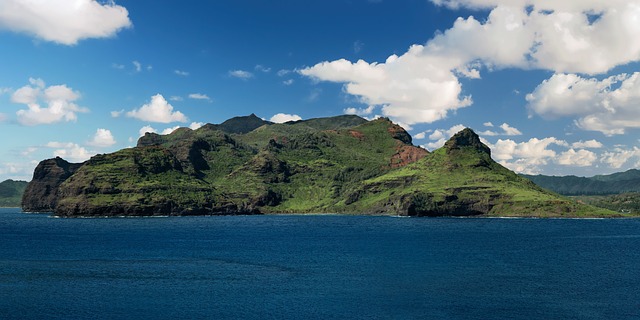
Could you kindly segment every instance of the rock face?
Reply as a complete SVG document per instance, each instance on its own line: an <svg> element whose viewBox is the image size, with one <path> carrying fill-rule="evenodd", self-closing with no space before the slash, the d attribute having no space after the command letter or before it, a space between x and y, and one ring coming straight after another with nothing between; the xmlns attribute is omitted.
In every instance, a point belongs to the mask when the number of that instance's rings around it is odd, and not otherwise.
<svg viewBox="0 0 640 320"><path fill-rule="evenodd" d="M22 199L22 207L25 212L51 212L55 209L58 199L58 188L60 184L70 177L74 173L75 173L82 164L74 164L66 161L59 157L46 160L39 163L35 169L32 181L28 184Z"/></svg>
<svg viewBox="0 0 640 320"><path fill-rule="evenodd" d="M421 216L514 215L577 215L586 208L539 188L493 161L489 150L472 130L466 129L455 135L442 148L430 153L411 144L411 136L401 127L384 118L369 121L353 116L313 119L282 124L269 123L252 115L231 119L219 125L208 124L196 130L180 128L168 135L147 134L140 138L136 147L94 157L82 164L71 164L59 158L46 160L39 164L23 198L23 207L25 211L53 212L59 216L121 216L286 213L349 213Z"/></svg>

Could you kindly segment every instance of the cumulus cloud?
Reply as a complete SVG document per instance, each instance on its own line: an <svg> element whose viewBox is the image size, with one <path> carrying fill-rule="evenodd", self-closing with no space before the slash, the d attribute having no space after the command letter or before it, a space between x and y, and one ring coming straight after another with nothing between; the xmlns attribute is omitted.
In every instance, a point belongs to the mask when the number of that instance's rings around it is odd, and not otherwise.
<svg viewBox="0 0 640 320"><path fill-rule="evenodd" d="M572 148L585 149L589 148L594 149L602 148L603 144L596 140L589 140L587 141L582 141L576 142L572 144Z"/></svg>
<svg viewBox="0 0 640 320"><path fill-rule="evenodd" d="M376 107L372 105L366 108L358 108L352 107L344 109L343 111L345 114L362 116L371 115L374 111Z"/></svg>
<svg viewBox="0 0 640 320"><path fill-rule="evenodd" d="M448 129L443 129L429 130L415 134L413 138L420 139L425 139L428 134L428 139L431 141L423 145L423 147L429 150L433 150L442 147L449 138L467 127L463 125L459 124L453 126Z"/></svg>
<svg viewBox="0 0 640 320"><path fill-rule="evenodd" d="M634 40L640 38L640 24L636 22L640 16L640 5L639 1L573 1L531 0L459 1L433 0L437 4L455 8L460 7L483 8L491 10L487 19L480 21L471 16L467 18L458 18L450 29L436 35L424 45L413 45L402 56L392 55L383 63L361 61L353 62L343 59L321 62L313 66L301 69L299 73L317 80L344 83L344 91L359 98L363 104L382 106L383 114L395 120L409 124L418 123L428 123L444 118L451 112L472 104L472 98L464 94L459 77L480 78L481 68L493 69L508 68L534 69L591 74L606 72L617 66L640 60L640 42ZM590 124L589 119L585 119L584 127L597 127ZM599 14L595 21L589 14Z"/></svg>
<svg viewBox="0 0 640 320"><path fill-rule="evenodd" d="M149 125L145 125L147 126L143 126L139 131L139 135L144 137L145 133L157 133L157 130Z"/></svg>
<svg viewBox="0 0 640 320"><path fill-rule="evenodd" d="M508 124L507 123L503 123L500 127L502 130L502 132L498 132L489 130L485 131L479 133L479 135L488 136L496 136L500 135L509 136L515 136L522 135L522 133L516 128L512 127ZM485 126L492 127L494 125L489 122L490 123L485 123Z"/></svg>
<svg viewBox="0 0 640 320"><path fill-rule="evenodd" d="M106 129L99 128L96 132L93 137L88 143L88 145L96 147L108 147L113 145L117 143L116 142L110 130Z"/></svg>
<svg viewBox="0 0 640 320"><path fill-rule="evenodd" d="M233 70L228 72L229 76L237 78L244 80L246 80L250 79L254 77L254 74L250 72L242 70Z"/></svg>
<svg viewBox="0 0 640 320"><path fill-rule="evenodd" d="M574 117L576 125L585 130L598 131L608 136L620 134L624 134L626 129L633 128L640 128L640 101L640 71L632 74L622 74L613 76L600 80L593 78L584 78L575 74L556 74L544 81L531 93L526 96L528 107L532 112L545 118Z"/></svg>
<svg viewBox="0 0 640 320"><path fill-rule="evenodd" d="M569 145L564 141L553 137L543 138L544 139L532 138L527 141L518 143L510 139L499 139L494 145L485 140L484 143L488 145L492 151L492 157L504 166L512 170L522 173L539 173L540 167L554 161L557 155L556 151L550 148L551 145L564 146Z"/></svg>
<svg viewBox="0 0 640 320"><path fill-rule="evenodd" d="M80 93L64 85L56 85L47 87L42 79L29 78L30 84L23 87L15 91L10 98L12 102L26 105L27 109L17 111L18 122L24 125L33 126L43 124L49 124L64 121L74 121L78 119L76 113L83 112L88 112L88 109L80 107L74 102L80 98ZM46 107L41 106L44 103Z"/></svg>
<svg viewBox="0 0 640 320"><path fill-rule="evenodd" d="M175 126L173 127L167 128L160 132L160 134L166 135L171 133L177 129L178 129L182 126ZM187 127L193 130L195 130L203 126L205 124L201 122L193 122ZM154 130L148 132L155 132L155 129L148 127L151 128L146 130ZM145 134L142 131L141 130L141 136Z"/></svg>
<svg viewBox="0 0 640 320"><path fill-rule="evenodd" d="M73 1L63 0L31 1L15 0L2 0L0 4L0 28L17 32L29 34L41 39L67 45L74 45L82 39L112 37L121 29L130 27L132 24L129 18L127 9L116 4L112 1L78 0Z"/></svg>
<svg viewBox="0 0 640 320"><path fill-rule="evenodd" d="M60 157L71 162L83 162L87 160L92 156L96 154L95 152L89 151L83 147L75 143L49 142L45 147L56 149L52 152L54 157Z"/></svg>
<svg viewBox="0 0 640 320"><path fill-rule="evenodd" d="M205 94L197 93L191 93L193 94L189 94L188 96L190 99L201 100L212 101L212 99Z"/></svg>
<svg viewBox="0 0 640 320"><path fill-rule="evenodd" d="M594 152L582 149L577 151L572 148L567 151L561 153L556 162L561 165L570 166L584 167L591 166L597 161L597 157Z"/></svg>
<svg viewBox="0 0 640 320"><path fill-rule="evenodd" d="M120 117L125 111L126 110L122 109L118 111L111 111L110 113L111 117L116 118Z"/></svg>
<svg viewBox="0 0 640 320"><path fill-rule="evenodd" d="M602 154L600 160L607 165L612 168L618 169L633 159L640 160L640 148L634 147L631 149L625 149L618 147L611 151L606 152ZM633 166L638 167L640 163L637 163Z"/></svg>
<svg viewBox="0 0 640 320"><path fill-rule="evenodd" d="M127 116L138 119L143 121L163 123L180 122L187 122L188 118L184 114L179 111L175 111L172 105L168 103L164 97L160 94L156 94L151 98L151 102L142 106L138 109L135 109L126 113Z"/></svg>
<svg viewBox="0 0 640 320"><path fill-rule="evenodd" d="M276 123L283 123L291 121L296 121L301 120L303 119L299 116L294 114L289 114L279 113L272 116L269 121Z"/></svg>

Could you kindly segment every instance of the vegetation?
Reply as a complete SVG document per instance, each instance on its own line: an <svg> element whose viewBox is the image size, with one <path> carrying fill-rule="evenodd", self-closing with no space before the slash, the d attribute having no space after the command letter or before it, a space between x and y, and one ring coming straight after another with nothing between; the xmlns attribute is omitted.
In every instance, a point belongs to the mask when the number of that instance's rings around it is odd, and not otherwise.
<svg viewBox="0 0 640 320"><path fill-rule="evenodd" d="M607 209L621 213L626 214L640 215L640 193L636 192L631 193L626 193L614 195L600 196L595 195L587 196L579 196L571 197L579 202Z"/></svg>
<svg viewBox="0 0 640 320"><path fill-rule="evenodd" d="M139 139L137 147L94 157L77 168L70 170L56 170L56 166L65 165L60 159L43 161L36 172L52 172L32 183L35 191L26 193L23 204L25 210L36 211L53 207L57 215L72 216L110 215L300 213L390 214L425 216L459 215L518 216L613 216L622 214L585 205L545 190L494 162L490 156L490 151L472 130L465 129L433 153L412 145L410 134L384 117L370 122L355 116L343 116L277 124L269 123L252 115L231 119L219 125L206 125L197 130L181 128L168 135L147 134ZM31 206L37 194L53 194L52 201L38 207ZM47 178L58 184L46 184ZM51 177L54 172L59 172L59 177Z"/></svg>
<svg viewBox="0 0 640 320"><path fill-rule="evenodd" d="M522 175L542 187L564 195L607 195L624 193L629 192L640 192L640 170L632 169L625 172L617 173L609 175L600 175L592 177L562 176Z"/></svg>
<svg viewBox="0 0 640 320"><path fill-rule="evenodd" d="M22 195L27 185L27 182L23 181L6 180L0 183L0 207L18 207L21 205L21 201Z"/></svg>

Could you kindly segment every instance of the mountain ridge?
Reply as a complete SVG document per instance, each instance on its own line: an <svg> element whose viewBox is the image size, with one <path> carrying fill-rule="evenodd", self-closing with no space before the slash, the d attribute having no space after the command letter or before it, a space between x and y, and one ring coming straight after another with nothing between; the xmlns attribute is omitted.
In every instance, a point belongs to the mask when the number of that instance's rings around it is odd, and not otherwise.
<svg viewBox="0 0 640 320"><path fill-rule="evenodd" d="M28 211L53 211L57 216L170 215L220 214L305 213L381 214L419 216L615 216L613 212L582 205L545 190L503 167L491 159L490 150L471 129L466 129L453 136L442 148L430 152L412 144L410 135L401 127L385 118L368 121L356 116L342 116L296 121L280 124L270 123L252 115L227 120L228 127L208 124L196 130L181 128L168 135L148 134L140 138L136 147L96 156L81 164L70 164L61 159L43 160L35 170L34 177L23 197L23 210Z"/></svg>

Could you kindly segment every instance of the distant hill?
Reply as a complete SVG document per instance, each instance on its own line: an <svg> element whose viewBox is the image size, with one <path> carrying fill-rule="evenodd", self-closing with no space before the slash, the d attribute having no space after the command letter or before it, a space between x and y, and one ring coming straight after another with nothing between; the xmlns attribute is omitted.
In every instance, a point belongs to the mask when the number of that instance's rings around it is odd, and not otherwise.
<svg viewBox="0 0 640 320"><path fill-rule="evenodd" d="M96 156L81 164L72 164L60 158L44 160L35 169L34 178L27 187L22 204L25 211L53 212L60 216L121 216L223 214L314 213L372 214L419 216L611 216L617 213L580 204L543 189L493 161L489 149L471 129L465 129L453 136L443 147L432 152L413 145L410 136L404 129L385 118L370 121L350 115L274 124L252 115L230 119L218 125L208 124L196 130L181 128L167 135L148 133L140 138L136 147Z"/></svg>
<svg viewBox="0 0 640 320"><path fill-rule="evenodd" d="M628 214L640 214L640 193L634 192L626 193L611 195L587 195L575 196L572 198L584 203L618 212Z"/></svg>
<svg viewBox="0 0 640 320"><path fill-rule="evenodd" d="M600 175L592 177L562 176L528 175L521 175L532 181L536 184L544 188L558 193L564 195L607 195L624 193L629 192L640 192L640 170L632 169L624 172L607 175Z"/></svg>
<svg viewBox="0 0 640 320"><path fill-rule="evenodd" d="M21 199L28 182L24 181L4 180L6 181L0 182L0 207L21 207Z"/></svg>

